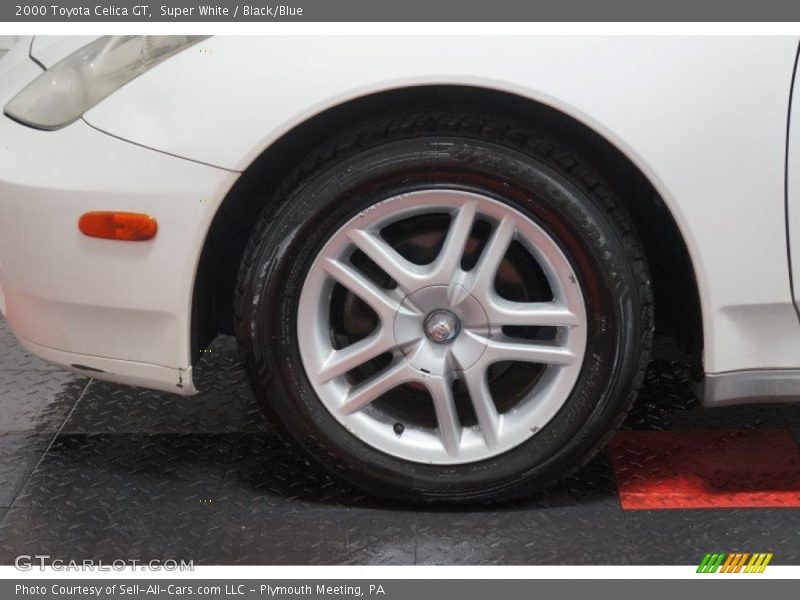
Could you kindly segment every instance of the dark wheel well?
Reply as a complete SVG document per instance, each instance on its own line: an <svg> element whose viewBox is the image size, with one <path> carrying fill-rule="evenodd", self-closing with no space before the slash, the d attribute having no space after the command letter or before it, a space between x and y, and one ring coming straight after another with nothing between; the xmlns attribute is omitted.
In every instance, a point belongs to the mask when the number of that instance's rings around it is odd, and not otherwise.
<svg viewBox="0 0 800 600"><path fill-rule="evenodd" d="M201 350L219 333L232 333L233 301L237 270L250 232L263 205L270 202L271 193L289 170L334 133L372 117L395 112L409 106L469 110L489 110L505 117L535 124L538 129L558 139L575 154L594 167L620 196L631 216L643 242L651 273L655 300L656 332L675 342L675 348L688 359L695 369L699 369L703 340L701 311L694 270L685 243L673 218L657 191L641 172L621 151L592 129L557 110L520 96L483 88L460 86L423 86L387 91L355 99L322 112L293 129L267 148L244 172L223 202L211 226L201 257L195 285L192 316L193 326L192 338L193 360L197 360Z"/></svg>

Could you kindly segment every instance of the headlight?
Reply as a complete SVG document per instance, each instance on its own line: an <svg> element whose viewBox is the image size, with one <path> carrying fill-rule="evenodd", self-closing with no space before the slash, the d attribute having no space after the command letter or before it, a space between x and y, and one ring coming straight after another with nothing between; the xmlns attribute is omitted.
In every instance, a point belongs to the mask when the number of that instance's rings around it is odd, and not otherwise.
<svg viewBox="0 0 800 600"><path fill-rule="evenodd" d="M4 112L13 119L36 128L51 130L60 128L78 119L88 110L125 84L169 57L207 37L203 36L105 36L81 48L48 69L28 85L5 106Z"/></svg>

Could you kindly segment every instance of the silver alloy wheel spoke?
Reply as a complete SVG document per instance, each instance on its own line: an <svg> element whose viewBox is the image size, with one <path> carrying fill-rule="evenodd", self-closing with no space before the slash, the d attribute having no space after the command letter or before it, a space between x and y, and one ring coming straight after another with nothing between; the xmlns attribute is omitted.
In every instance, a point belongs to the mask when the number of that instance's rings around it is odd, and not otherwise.
<svg viewBox="0 0 800 600"><path fill-rule="evenodd" d="M524 442L549 421L566 401L580 374L586 343L586 310L574 270L557 243L533 221L515 209L489 197L458 190L430 190L400 195L383 201L356 216L330 238L310 268L301 294L297 327L300 353L310 382L325 408L353 435L381 451L411 461L438 464L469 463L498 455ZM500 296L494 285L500 268L514 240L538 262L553 293L550 301L515 302ZM404 257L381 233L384 228L410 217L448 214L450 218L441 248L431 263L417 264ZM338 283L372 309L376 318L372 332L343 347L334 340L331 318L333 287ZM494 395L497 363L534 363L542 366L530 388L501 413ZM403 384L410 386L398 399L424 394L436 422L433 429L428 416L415 423L404 408L402 418L377 399ZM492 227L474 266L466 272L461 265L478 219ZM357 248L398 285L393 288L384 287L349 259ZM549 341L508 336L503 327L554 328L557 332ZM474 412L474 425L461 423L453 388L457 379ZM354 381L355 372L370 374L366 380ZM379 356L392 356L388 366L376 360Z"/></svg>
<svg viewBox="0 0 800 600"><path fill-rule="evenodd" d="M477 202L467 202L457 210L453 216L443 245L437 257L432 266L431 283L449 284L454 282L455 275L461 272L461 263L469 237L474 225L477 209Z"/></svg>
<svg viewBox="0 0 800 600"><path fill-rule="evenodd" d="M485 360L490 364L503 361L514 361L564 366L572 364L576 358L574 354L565 348L532 342L522 341L513 338L499 337L488 339Z"/></svg>
<svg viewBox="0 0 800 600"><path fill-rule="evenodd" d="M371 307L382 321L389 320L400 307L400 302L390 297L388 293L380 288L368 278L356 269L337 260L327 259L324 265L325 271L339 283L357 296Z"/></svg>
<svg viewBox="0 0 800 600"><path fill-rule="evenodd" d="M443 377L429 378L426 383L433 402L439 429L443 444L448 453L453 456L458 455L462 430L457 414L452 391L452 379L448 376Z"/></svg>
<svg viewBox="0 0 800 600"><path fill-rule="evenodd" d="M391 350L395 347L395 342L391 332L381 327L378 332L341 349L331 350L320 368L318 377L320 381L325 382L342 375L366 363L380 355Z"/></svg>
<svg viewBox="0 0 800 600"><path fill-rule="evenodd" d="M394 364L362 383L351 388L346 395L340 411L345 414L351 414L356 411L360 411L383 394L406 382L415 380L416 378L409 366L403 360L398 360Z"/></svg>
<svg viewBox="0 0 800 600"><path fill-rule="evenodd" d="M506 300L493 293L484 306L491 323L503 326L536 326L541 327L545 326L558 327L575 326L580 325L580 318L566 307L554 302L514 302Z"/></svg>
<svg viewBox="0 0 800 600"><path fill-rule="evenodd" d="M498 268L505 255L514 236L516 227L513 219L508 216L503 218L495 228L480 256L476 265L468 275L464 286L470 294L476 297L479 301L484 302L494 294L493 287Z"/></svg>
<svg viewBox="0 0 800 600"><path fill-rule="evenodd" d="M487 382L485 370L470 370L465 375L465 381L473 408L485 443L487 448L492 449L497 446L500 432L501 417L498 413Z"/></svg>
<svg viewBox="0 0 800 600"><path fill-rule="evenodd" d="M378 266L397 283L401 290L407 294L412 292L425 282L426 276L417 265L413 264L402 256L376 233L371 232L360 229L355 229L347 233L349 237L357 247L361 250Z"/></svg>

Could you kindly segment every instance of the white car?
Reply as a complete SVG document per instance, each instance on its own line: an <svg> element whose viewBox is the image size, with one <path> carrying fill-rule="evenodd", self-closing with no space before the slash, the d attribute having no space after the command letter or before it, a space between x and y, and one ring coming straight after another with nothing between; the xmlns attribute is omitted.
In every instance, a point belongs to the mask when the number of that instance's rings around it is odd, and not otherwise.
<svg viewBox="0 0 800 600"><path fill-rule="evenodd" d="M544 487L580 466L600 448L633 403L658 333L691 362L705 406L797 399L800 394L800 322L794 284L800 279L800 116L791 118L797 37L210 37L23 37L0 62L0 310L24 347L42 358L90 377L193 395L192 364L218 333L236 333L255 393L281 429L330 470L372 494L408 501L478 501L514 498Z"/></svg>

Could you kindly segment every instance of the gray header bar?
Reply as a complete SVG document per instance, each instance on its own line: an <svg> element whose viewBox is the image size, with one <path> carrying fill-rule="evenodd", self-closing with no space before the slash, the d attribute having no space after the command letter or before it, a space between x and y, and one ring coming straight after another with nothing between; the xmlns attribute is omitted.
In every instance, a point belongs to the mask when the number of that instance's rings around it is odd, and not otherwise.
<svg viewBox="0 0 800 600"><path fill-rule="evenodd" d="M199 0L163 0L148 4L147 0L5 0L0 5L0 22L214 22L218 21L257 22L281 21L306 22L609 22L665 21L688 22L800 21L800 3L793 0L662 0L405 0L401 2L374 0L221 0L206 2Z"/></svg>

